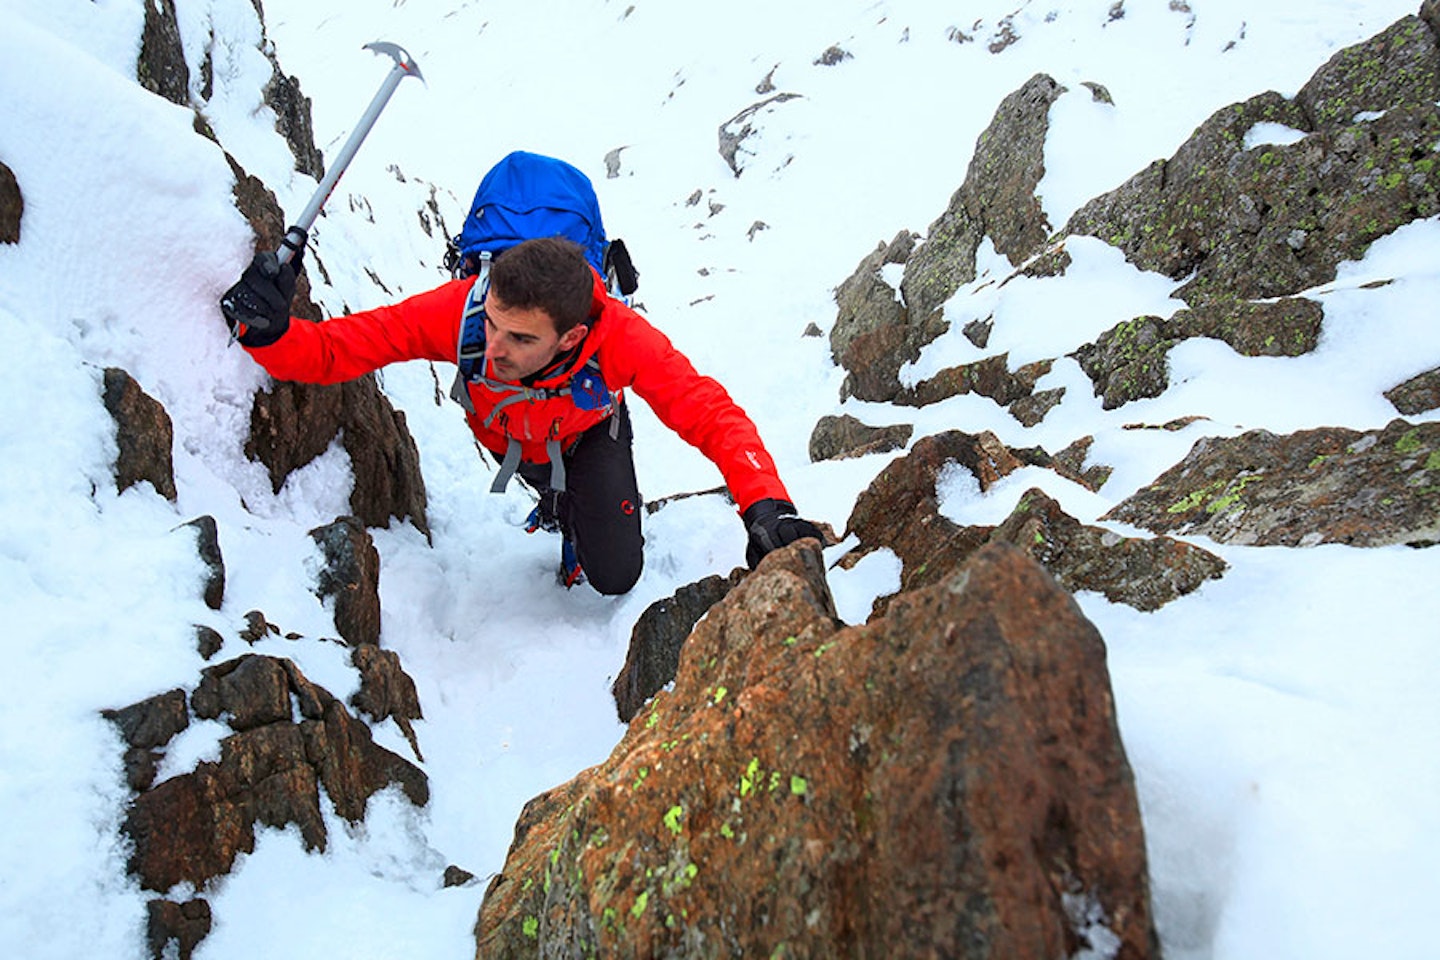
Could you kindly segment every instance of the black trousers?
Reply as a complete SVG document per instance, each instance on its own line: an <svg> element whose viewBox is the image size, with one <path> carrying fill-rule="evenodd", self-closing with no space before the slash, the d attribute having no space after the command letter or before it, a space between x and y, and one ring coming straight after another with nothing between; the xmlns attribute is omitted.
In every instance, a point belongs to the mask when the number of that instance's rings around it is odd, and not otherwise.
<svg viewBox="0 0 1440 960"><path fill-rule="evenodd" d="M564 535L573 543L578 560L588 582L601 594L616 595L627 593L639 579L643 563L642 502L636 478L633 455L633 435L629 411L622 402L611 417L586 431L563 456L566 470L565 491L550 490L550 464L522 462L516 473L541 496L541 510L548 510L558 522Z"/></svg>

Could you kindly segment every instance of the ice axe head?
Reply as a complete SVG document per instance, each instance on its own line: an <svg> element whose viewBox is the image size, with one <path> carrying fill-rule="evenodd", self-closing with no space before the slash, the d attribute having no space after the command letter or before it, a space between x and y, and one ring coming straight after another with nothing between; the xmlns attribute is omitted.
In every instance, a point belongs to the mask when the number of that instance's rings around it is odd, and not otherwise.
<svg viewBox="0 0 1440 960"><path fill-rule="evenodd" d="M388 55L393 58L397 66L408 74L425 81L415 61L404 48L394 43L382 41L377 41L365 45L364 49L371 50L378 54Z"/></svg>

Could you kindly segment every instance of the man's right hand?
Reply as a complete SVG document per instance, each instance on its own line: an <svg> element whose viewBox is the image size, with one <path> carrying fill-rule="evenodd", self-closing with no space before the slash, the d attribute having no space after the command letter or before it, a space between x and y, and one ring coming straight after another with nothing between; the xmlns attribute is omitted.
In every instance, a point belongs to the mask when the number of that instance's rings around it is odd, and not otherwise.
<svg viewBox="0 0 1440 960"><path fill-rule="evenodd" d="M238 281L221 297L220 306L232 332L242 345L249 347L267 346L279 340L288 329L290 318L290 305L296 289L300 260L300 255L281 265L274 251L258 252Z"/></svg>

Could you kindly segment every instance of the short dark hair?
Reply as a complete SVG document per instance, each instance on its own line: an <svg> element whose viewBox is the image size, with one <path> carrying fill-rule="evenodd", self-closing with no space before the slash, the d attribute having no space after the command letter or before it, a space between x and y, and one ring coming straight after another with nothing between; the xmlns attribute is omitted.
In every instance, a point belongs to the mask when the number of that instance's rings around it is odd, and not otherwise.
<svg viewBox="0 0 1440 960"><path fill-rule="evenodd" d="M539 308L551 318L559 334L563 335L575 326L588 320L592 312L594 275L581 246L564 238L551 237L527 240L505 251L495 259L490 271L491 291L505 307L522 309Z"/></svg>

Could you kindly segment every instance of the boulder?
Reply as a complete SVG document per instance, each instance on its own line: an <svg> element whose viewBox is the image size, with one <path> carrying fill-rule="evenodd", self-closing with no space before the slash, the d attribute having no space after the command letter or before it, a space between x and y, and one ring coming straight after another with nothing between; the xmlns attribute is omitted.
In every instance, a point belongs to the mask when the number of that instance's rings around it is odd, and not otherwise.
<svg viewBox="0 0 1440 960"><path fill-rule="evenodd" d="M1370 547L1401 543L1425 547L1440 540L1440 423L1395 420L1381 430L1360 431L1330 426L1281 436L1259 429L1231 438L1202 438L1183 460L1102 517L1157 532L1206 536L1215 541L1245 545L1310 546L1328 542Z"/></svg>
<svg viewBox="0 0 1440 960"><path fill-rule="evenodd" d="M677 683L634 719L608 760L526 804L504 867L486 891L477 922L477 958L560 956L687 957L849 956L995 958L1093 955L1135 960L1160 956L1151 917L1144 838L1129 764L1118 736L1102 639L1064 591L1034 562L1007 544L990 545L945 581L897 600L887 617L863 627L842 628L835 619L819 550L807 541L771 554L700 623L683 649Z"/></svg>
<svg viewBox="0 0 1440 960"><path fill-rule="evenodd" d="M103 375L103 402L116 424L117 457L114 468L117 491L121 492L141 482L149 482L158 494L172 501L177 499L173 465L173 427L171 419L161 403L148 395L128 373L117 368L105 368Z"/></svg>
<svg viewBox="0 0 1440 960"><path fill-rule="evenodd" d="M922 320L941 307L960 286L976 278L975 256L982 238L989 235L998 251L1017 266L1042 249L1052 230L1034 190L1044 175L1044 145L1049 127L1049 108L1066 90L1048 75L1037 74L1001 102L989 127L980 135L962 187L953 195L945 213L928 228L925 240L907 264L901 290L912 317Z"/></svg>
<svg viewBox="0 0 1440 960"><path fill-rule="evenodd" d="M147 940L152 960L165 960L168 956L180 960L190 960L197 946L211 930L213 919L209 902L201 898L193 898L182 903L161 899L153 899L147 903ZM174 950L169 949L173 942Z"/></svg>

